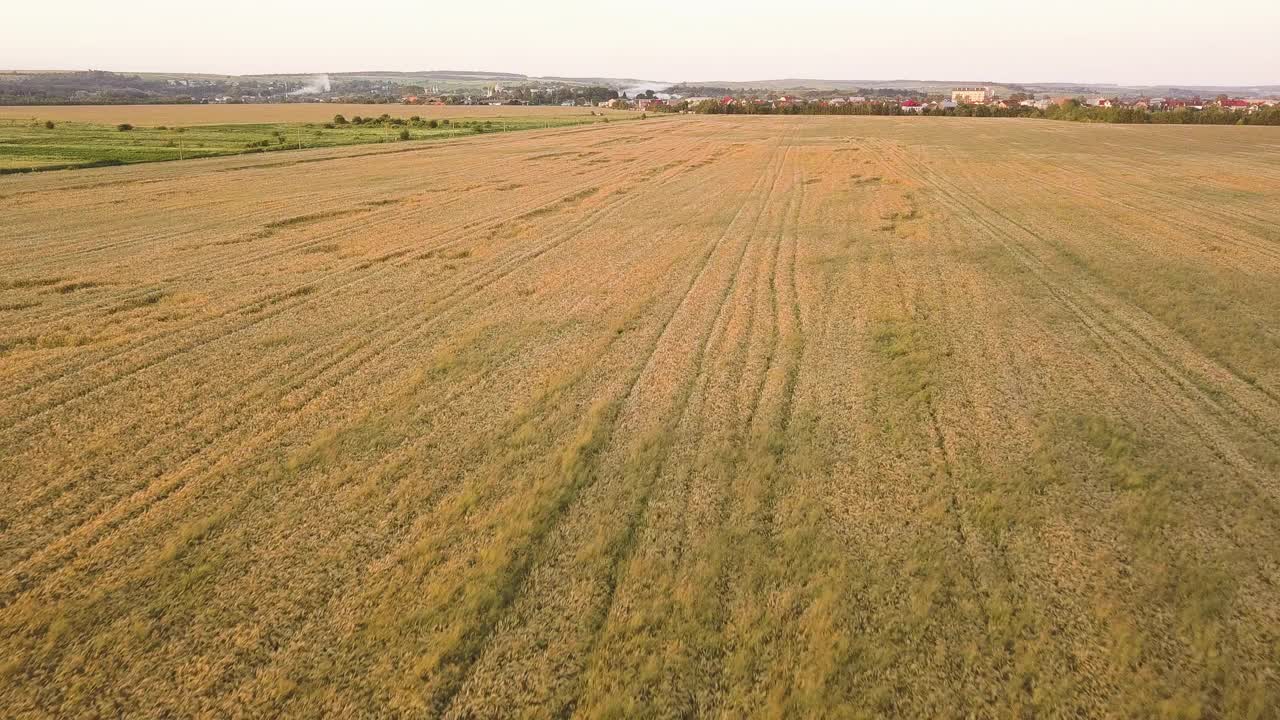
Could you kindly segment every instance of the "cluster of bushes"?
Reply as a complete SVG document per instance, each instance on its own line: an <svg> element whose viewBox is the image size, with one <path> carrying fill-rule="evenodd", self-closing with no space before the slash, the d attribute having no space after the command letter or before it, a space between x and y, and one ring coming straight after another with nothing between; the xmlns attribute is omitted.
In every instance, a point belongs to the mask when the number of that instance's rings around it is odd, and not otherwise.
<svg viewBox="0 0 1280 720"><path fill-rule="evenodd" d="M284 133L279 130L272 131L272 138L251 142L245 145L246 148L266 148L275 145L284 145L286 142L286 137Z"/></svg>
<svg viewBox="0 0 1280 720"><path fill-rule="evenodd" d="M349 120L344 116L340 114L334 116L333 121L323 126L329 128L356 126L363 127L406 127L435 129L441 127L448 127L452 124L449 119L441 120L432 119L426 120L416 115L406 119L383 114L378 117L370 117L354 116Z"/></svg>
<svg viewBox="0 0 1280 720"><path fill-rule="evenodd" d="M448 119L439 120L433 119L424 119L419 116L413 116L409 118L398 118L385 114L375 118L366 118L356 115L349 120L340 114L335 116L332 122L324 123L322 127L329 129L345 127L400 128L399 138L403 140L411 139L410 129L460 128L476 133L493 132L494 124L492 120L454 122Z"/></svg>
<svg viewBox="0 0 1280 720"><path fill-rule="evenodd" d="M182 133L186 132L186 128L182 127L175 127L171 128L165 125L158 125L153 128L160 131L171 130L177 133ZM120 123L115 126L118 132L126 132L134 130L135 126L130 123ZM52 120L43 122L46 129L54 129L56 126Z"/></svg>

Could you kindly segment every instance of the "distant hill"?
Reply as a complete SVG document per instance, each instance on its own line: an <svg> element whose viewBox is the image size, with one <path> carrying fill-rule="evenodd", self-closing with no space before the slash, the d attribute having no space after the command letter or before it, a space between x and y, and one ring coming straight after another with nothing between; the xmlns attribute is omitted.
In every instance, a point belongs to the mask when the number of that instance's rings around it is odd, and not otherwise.
<svg viewBox="0 0 1280 720"><path fill-rule="evenodd" d="M945 94L957 86L986 85L1002 96L1018 92L1055 95L1158 96L1178 97L1228 95L1240 97L1280 97L1280 84L1255 86L1195 85L1126 86L1117 84L1056 82L1015 83L976 79L929 80L897 79L892 80L791 78L733 81L714 80L671 83L635 78L536 76L507 72L468 70L374 70L338 72L237 75L196 73L13 70L0 72L0 104L81 104L135 102L199 102L226 95L273 101L302 94L316 94L321 87L326 97L376 96L394 98L403 86L431 88L443 93L465 94L486 92L496 83L506 88L559 86L577 88L603 88L630 93L683 87L686 94L713 94L717 92L863 92L896 90L925 94Z"/></svg>
<svg viewBox="0 0 1280 720"><path fill-rule="evenodd" d="M1006 95L1014 92L1059 93L1066 95L1091 95L1208 96L1222 94L1259 97L1280 95L1280 85L1242 86L1214 85L1168 85L1150 86L1097 83L1068 83L1058 82L1012 83L987 80L916 80L908 79L886 80L844 80L793 78L746 81L702 81L681 83L688 86L707 87L720 87L735 91L757 90L774 92L812 90L819 91L853 91L861 89L897 89L921 92L945 92L954 87L974 85L990 86L996 93Z"/></svg>
<svg viewBox="0 0 1280 720"><path fill-rule="evenodd" d="M896 89L926 92L942 92L958 86L983 85L1010 92L1021 90L1021 86L990 81L965 80L961 81L925 81L904 79L898 80L842 80L787 78L783 79L748 81L704 81L683 83L689 85L713 87L724 87L735 91L750 90L780 91L797 90L836 91L853 91L861 89Z"/></svg>
<svg viewBox="0 0 1280 720"><path fill-rule="evenodd" d="M1198 95L1207 96L1222 94L1237 96L1267 97L1280 95L1280 85L1237 86L1223 85L1171 85L1131 86L1110 84L1047 83L1031 83L1023 86L1038 92L1072 94L1127 95L1166 96Z"/></svg>
<svg viewBox="0 0 1280 720"><path fill-rule="evenodd" d="M402 94L439 93L448 95L489 97L497 84L507 93L524 93L523 99L530 100L532 90L551 90L538 97L579 97L612 97L616 91L666 87L665 83L654 84L632 79L596 78L539 78L516 73L460 70L322 72L244 75L223 75L194 73L21 70L0 72L0 105L83 104L170 104L200 102L281 102L331 100L366 102L398 102Z"/></svg>

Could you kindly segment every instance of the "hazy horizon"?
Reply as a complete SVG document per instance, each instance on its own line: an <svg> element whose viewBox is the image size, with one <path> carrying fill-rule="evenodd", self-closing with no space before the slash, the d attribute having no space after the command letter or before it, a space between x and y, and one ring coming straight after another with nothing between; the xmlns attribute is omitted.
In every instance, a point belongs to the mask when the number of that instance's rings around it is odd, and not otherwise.
<svg viewBox="0 0 1280 720"><path fill-rule="evenodd" d="M176 72L242 75L386 70L465 69L544 76L609 77L667 81L751 81L787 78L835 79L991 80L996 82L1143 85L1277 85L1280 56L1271 36L1280 24L1280 4L1229 0L1211 6L1179 0L1152 11L1132 3L1083 0L1068 7L1039 7L1003 0L982 0L962 6L930 0L905 0L891 5L859 3L831 9L814 0L796 0L781 10L774 3L714 1L695 4L656 0L637 10L573 0L535 7L506 0L479 6L420 7L402 0L387 2L353 21L349 5L288 2L266 4L229 0L217 12L188 17L159 0L140 0L128 6L74 0L61 6L23 4L8 10L13 26L24 30L0 49L0 67L16 69Z"/></svg>
<svg viewBox="0 0 1280 720"><path fill-rule="evenodd" d="M524 72L517 68L455 67L398 68L380 67L345 69L326 68L306 70L243 72L225 72L163 68L82 66L78 67L0 67L0 72L67 72L98 71L122 74L175 74L238 77L282 75L296 76L379 73L416 73L439 72L511 74L535 78L589 78L637 80L648 83L697 84L775 82L788 80L857 83L929 82L976 83L1037 86L1046 85L1063 85L1137 87L1267 87L1280 86L1280 80L1256 82L1119 82L1107 80L1051 79L1025 79L936 76L914 77L847 77L783 74L755 77L731 78L722 77L688 78L677 80L631 75L612 75L588 72L574 73L538 73Z"/></svg>

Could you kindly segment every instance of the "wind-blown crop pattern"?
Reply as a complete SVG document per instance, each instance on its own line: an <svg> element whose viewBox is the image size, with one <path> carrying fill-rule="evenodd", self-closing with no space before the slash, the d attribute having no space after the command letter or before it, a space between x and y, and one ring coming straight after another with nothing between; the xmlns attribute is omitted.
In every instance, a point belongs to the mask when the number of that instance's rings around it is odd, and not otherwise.
<svg viewBox="0 0 1280 720"><path fill-rule="evenodd" d="M346 147L0 177L0 633L0 704L6 716L803 717L1272 717L1280 708L1280 145L1271 128L1091 126L1009 120L691 116L480 136L443 143Z"/></svg>

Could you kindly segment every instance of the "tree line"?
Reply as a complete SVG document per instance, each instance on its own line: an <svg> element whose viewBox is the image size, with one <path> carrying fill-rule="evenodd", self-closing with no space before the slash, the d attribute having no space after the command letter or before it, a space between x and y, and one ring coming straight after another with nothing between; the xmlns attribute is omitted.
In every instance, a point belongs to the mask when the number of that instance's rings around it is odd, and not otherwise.
<svg viewBox="0 0 1280 720"><path fill-rule="evenodd" d="M728 104L717 101L705 101L694 104L683 102L653 109L674 112L688 111L701 114L827 115L866 115L889 116L913 115L959 117L1025 117L1067 121L1130 124L1159 124L1280 125L1280 106L1263 107L1252 111L1233 110L1212 106L1199 110L1184 108L1159 110L1131 107L1091 107L1074 100L1050 106L1043 110L1030 106L1015 105L1008 107L962 104L952 108L925 106L918 112L904 109L899 101L870 100L862 103L822 104L813 102L775 105L768 101L737 100Z"/></svg>

